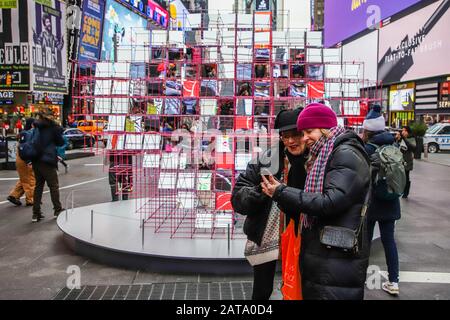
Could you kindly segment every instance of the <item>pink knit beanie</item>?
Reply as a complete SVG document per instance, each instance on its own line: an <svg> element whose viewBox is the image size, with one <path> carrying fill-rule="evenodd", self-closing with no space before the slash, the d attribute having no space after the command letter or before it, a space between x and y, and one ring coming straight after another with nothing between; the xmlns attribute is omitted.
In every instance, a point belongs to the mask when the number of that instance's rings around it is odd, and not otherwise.
<svg viewBox="0 0 450 320"><path fill-rule="evenodd" d="M307 129L313 129L317 128L324 129L329 129L337 126L337 117L334 111L330 108L325 105L318 103L311 103L301 112L297 120L297 130L300 131Z"/></svg>

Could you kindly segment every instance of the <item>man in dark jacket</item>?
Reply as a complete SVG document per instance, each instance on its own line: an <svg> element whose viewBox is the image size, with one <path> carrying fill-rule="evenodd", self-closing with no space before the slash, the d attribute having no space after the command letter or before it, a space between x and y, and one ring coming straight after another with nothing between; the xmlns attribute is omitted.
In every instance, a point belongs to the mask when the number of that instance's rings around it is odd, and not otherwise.
<svg viewBox="0 0 450 320"><path fill-rule="evenodd" d="M271 173L279 179L281 179L285 167L285 155L290 165L287 180L288 185L299 188L303 188L306 178L304 148L300 141L302 136L296 131L296 121L301 109L295 109L297 110L281 111L278 115L275 122L275 129L279 129L281 141L279 145L271 149L261 157L257 163L252 163L248 164L245 172L240 174L235 184L232 194L231 202L235 211L239 213L247 216L244 225L244 232L249 240L261 246L264 233L266 229L273 202L269 197L262 193L261 186L261 170L269 165L273 166L275 171ZM259 264L253 266L254 274L254 282L252 299L257 300L268 300L272 293L277 258L273 260ZM299 222L298 216L294 216L297 226ZM286 219L291 219L288 215Z"/></svg>
<svg viewBox="0 0 450 320"><path fill-rule="evenodd" d="M413 169L413 165L414 153L416 149L416 142L414 137L412 137L412 132L410 126L403 126L400 134L400 138L398 142L400 147L400 149L403 154L404 161L405 163L406 183L402 198L408 198L411 184L410 177L410 173Z"/></svg>
<svg viewBox="0 0 450 320"><path fill-rule="evenodd" d="M378 222L382 242L385 252L386 261L388 268L389 278L388 282L383 283L382 288L385 291L393 295L399 295L399 290L398 286L399 278L399 271L398 254L394 236L395 228L395 221L401 218L400 202L399 199L390 200L380 199L376 194L374 185L372 194L371 201L367 214L368 220L368 231L369 241L372 241L375 223ZM372 180L374 183L379 166L377 158L375 153L378 146L390 145L394 145L394 137L388 132L384 131L385 127L385 122L384 118L381 114L381 108L374 106L367 116L363 124L364 132L363 139L366 143L365 148L371 159L373 165Z"/></svg>
<svg viewBox="0 0 450 320"><path fill-rule="evenodd" d="M57 174L57 158L56 147L64 145L64 140L62 135L63 129L52 120L42 115L40 115L39 120L35 122L35 130L39 130L40 144L41 148L39 158L33 161L32 165L36 181L36 185L34 193L34 198L32 222L37 222L45 217L41 211L41 202L45 181L50 189L50 194L53 205L54 215L55 219L63 209L60 200L58 175Z"/></svg>

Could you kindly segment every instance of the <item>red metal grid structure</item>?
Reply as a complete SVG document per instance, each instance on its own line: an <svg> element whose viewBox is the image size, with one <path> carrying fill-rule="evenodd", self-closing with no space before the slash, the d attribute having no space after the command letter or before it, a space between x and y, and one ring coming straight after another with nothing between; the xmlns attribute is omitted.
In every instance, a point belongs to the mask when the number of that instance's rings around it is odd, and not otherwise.
<svg viewBox="0 0 450 320"><path fill-rule="evenodd" d="M173 44L170 40L160 45L152 41L154 30L142 30L150 40L131 45L130 52L143 53L146 58L142 61L128 60L88 62L73 62L73 119L108 120L107 128L93 133L97 140L107 140L105 148L98 143L91 149L105 156L105 170L112 175L114 192L136 202L136 212L145 227L172 237L199 238L242 238L243 217L233 211L230 203L231 191L240 172L244 171L247 163L270 146L278 143L278 134L272 131L276 114L283 109L293 109L315 101L326 100L339 115L341 124L353 128L360 126L369 105L381 101L381 92L379 84L364 80L363 64L357 62L325 61L321 44L311 44L307 30L289 30L288 34L296 34L298 41L287 40L285 46L274 44L271 12L254 12L248 25L240 23L240 14L235 14L234 22L220 26L220 13L217 19L216 41L201 41L212 28L202 25L194 30L196 41L188 40L183 30L184 43ZM251 45L244 45L239 37L246 32L251 32ZM319 59L311 59L311 52L321 52ZM234 42L226 40L227 32L234 34ZM338 76L328 77L326 72L333 69ZM284 47L285 58L279 58L280 48ZM231 65L233 69L227 74L225 65ZM241 54L241 50L248 51L250 55Z"/></svg>

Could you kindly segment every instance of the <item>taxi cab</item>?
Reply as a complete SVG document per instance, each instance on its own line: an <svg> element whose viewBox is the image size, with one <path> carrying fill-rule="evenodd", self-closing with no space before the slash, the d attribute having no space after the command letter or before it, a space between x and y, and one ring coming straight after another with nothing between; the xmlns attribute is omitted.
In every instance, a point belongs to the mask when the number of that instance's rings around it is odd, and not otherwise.
<svg viewBox="0 0 450 320"><path fill-rule="evenodd" d="M441 150L450 150L450 123L438 123L428 128L424 138L424 144L428 144L428 153L434 153L438 152Z"/></svg>
<svg viewBox="0 0 450 320"><path fill-rule="evenodd" d="M77 123L77 129L78 129L88 134L90 134L97 138L95 139L98 141L103 141L107 138L103 136L103 132L106 128L107 124L107 120L79 120Z"/></svg>

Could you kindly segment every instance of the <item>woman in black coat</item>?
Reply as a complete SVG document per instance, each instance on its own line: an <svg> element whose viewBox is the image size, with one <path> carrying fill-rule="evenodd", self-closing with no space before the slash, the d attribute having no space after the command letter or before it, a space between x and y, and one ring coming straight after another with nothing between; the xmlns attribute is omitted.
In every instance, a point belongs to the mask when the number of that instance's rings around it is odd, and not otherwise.
<svg viewBox="0 0 450 320"><path fill-rule="evenodd" d="M354 132L338 127L335 113L326 106L315 103L306 107L299 116L297 124L298 130L303 130L304 140L309 150L311 159L307 162L308 176L303 190L287 186L276 181L273 177L263 178L262 191L272 198L284 212L294 215L301 215L302 227L302 237L300 257L300 268L302 280L302 292L304 300L319 299L363 299L365 281L369 255L369 248L365 224L358 236L358 251L346 250L327 246L321 243L320 236L324 226L336 226L357 230L362 220L361 216L370 185L370 163L362 141Z"/></svg>
<svg viewBox="0 0 450 320"><path fill-rule="evenodd" d="M275 122L275 129L279 129L281 141L279 145L269 150L255 163L248 164L245 172L240 174L235 184L232 194L231 202L235 211L246 216L244 227L244 232L249 240L261 248L263 237L267 227L270 214L273 209L279 210L270 198L261 192L261 169L273 170L272 174L281 180L284 170L286 156L290 165L287 180L289 185L294 187L303 188L306 177L305 165L304 146L301 142L301 136L296 129L296 121L301 109L286 111L281 111L278 115ZM262 252L257 262L253 262L254 279L252 300L268 300L272 294L274 278L279 251L279 230L275 230L277 242L269 248L270 254ZM277 217L279 227L279 213ZM296 222L298 226L298 216Z"/></svg>

